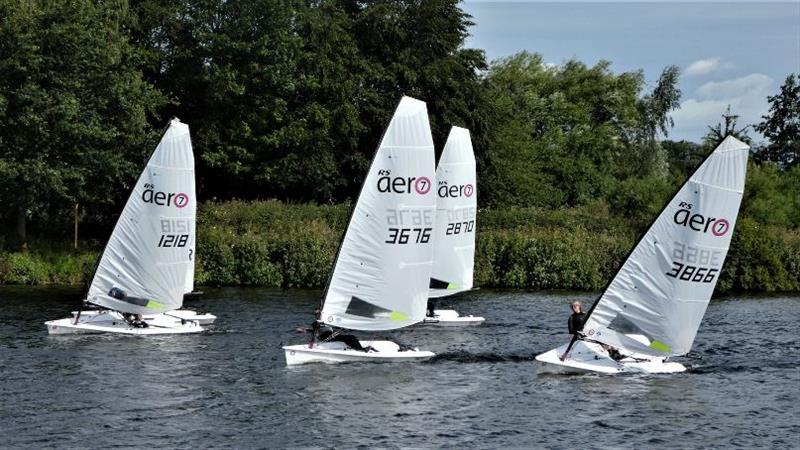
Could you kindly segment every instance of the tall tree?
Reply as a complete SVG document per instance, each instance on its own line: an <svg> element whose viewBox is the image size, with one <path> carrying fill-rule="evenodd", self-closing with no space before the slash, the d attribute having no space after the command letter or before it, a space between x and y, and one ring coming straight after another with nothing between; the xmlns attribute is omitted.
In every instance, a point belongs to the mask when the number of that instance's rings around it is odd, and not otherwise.
<svg viewBox="0 0 800 450"><path fill-rule="evenodd" d="M754 126L755 130L762 134L769 140L769 144L758 151L755 156L757 160L774 162L785 168L790 168L800 163L800 81L795 74L790 74L785 80L778 94L768 97L770 108L767 115L762 116L763 121Z"/></svg>
<svg viewBox="0 0 800 450"><path fill-rule="evenodd" d="M481 175L487 200L497 205L556 207L579 205L606 195L625 165L623 156L629 154L632 145L626 137L637 129L640 119L637 107L637 97L643 83L642 72L615 74L611 72L609 62L603 61L592 67L573 60L558 66L546 65L540 55L525 52L494 62L485 79L488 92L485 98L492 104L494 121L490 131L491 142L486 148L489 164Z"/></svg>
<svg viewBox="0 0 800 450"><path fill-rule="evenodd" d="M671 65L664 69L651 93L645 95L637 102L640 112L640 124L636 157L631 166L636 173L653 174L664 176L667 172L667 156L664 149L657 140L659 133L665 138L675 123L669 114L680 106L681 92L677 85L679 79L680 71L677 66Z"/></svg>
<svg viewBox="0 0 800 450"><path fill-rule="evenodd" d="M339 201L356 195L378 139L401 95L413 95L428 101L436 140L442 143L451 124L466 126L481 135L479 70L486 65L481 51L462 48L470 22L455 0L388 0L372 2L345 0L202 0L196 1L134 0L133 38L149 49L148 77L175 102L166 111L186 119L193 128L201 178L216 181L199 186L204 197L239 198L274 197L293 200Z"/></svg>
<svg viewBox="0 0 800 450"><path fill-rule="evenodd" d="M728 136L732 136L748 144L752 144L752 140L747 134L747 130L750 126L745 126L741 128L737 128L737 124L739 116L731 112L730 104L728 105L725 112L722 115L723 121L713 126L708 126L709 130L702 140L705 146L709 148L714 148Z"/></svg>
<svg viewBox="0 0 800 450"><path fill-rule="evenodd" d="M5 208L15 213L19 239L25 243L29 219L55 216L79 202L96 214L99 208L112 204L136 177L137 170L155 137L147 120L162 103L162 97L143 81L138 65L140 54L129 43L123 29L126 11L124 2L96 2L89 0L77 0L66 2L0 0L0 163L0 194Z"/></svg>

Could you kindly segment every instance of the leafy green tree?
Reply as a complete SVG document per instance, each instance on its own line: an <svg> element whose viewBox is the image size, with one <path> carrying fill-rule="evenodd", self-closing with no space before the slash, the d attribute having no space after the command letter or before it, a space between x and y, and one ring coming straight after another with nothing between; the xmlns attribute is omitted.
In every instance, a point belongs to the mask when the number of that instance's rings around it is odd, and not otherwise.
<svg viewBox="0 0 800 450"><path fill-rule="evenodd" d="M696 169L709 152L704 146L693 142L683 140L677 141L664 140L659 143L665 151L669 168L672 176L677 180L683 180L692 172Z"/></svg>
<svg viewBox="0 0 800 450"><path fill-rule="evenodd" d="M402 95L410 95L426 101L437 150L441 150L451 125L457 125L469 128L473 136L479 164L483 164L482 152L487 126L485 121L483 91L480 81L480 71L487 68L483 51L463 47L465 39L469 35L470 17L460 9L456 0L411 1L407 0L382 0L373 2L345 1L337 2L349 16L352 24L350 31L358 47L364 83L360 89L358 110L363 129L356 146L350 148L351 153L361 155L361 161L369 161L388 121ZM343 167L343 175L349 180L361 180L366 164ZM350 186L348 196L354 196L361 182L348 181Z"/></svg>
<svg viewBox="0 0 800 450"><path fill-rule="evenodd" d="M636 173L653 174L663 177L667 172L667 154L657 139L659 133L664 137L668 137L669 129L675 125L669 113L680 107L681 92L677 85L679 79L680 71L677 66L672 65L664 69L651 93L645 95L637 101L640 114L640 124L637 138L638 144L634 149L634 158L630 163L630 168Z"/></svg>
<svg viewBox="0 0 800 450"><path fill-rule="evenodd" d="M135 178L156 137L147 120L162 103L162 97L143 81L138 65L140 53L128 41L123 28L126 11L124 3L83 0L64 2L0 0L0 195L5 209L14 213L19 241L25 244L29 219L45 219L58 217L74 203L80 203L93 214L114 203Z"/></svg>
<svg viewBox="0 0 800 450"><path fill-rule="evenodd" d="M578 61L569 61L558 67L546 65L539 55L524 52L493 63L486 77L487 101L491 102L496 121L490 131L490 142L487 146L489 166L480 176L488 186L490 202L499 205L557 207L578 205L606 196L616 182L616 176L628 170L625 163L634 144L627 138L640 128L640 112L637 106L638 95L643 84L641 72L612 74L609 62L603 61L591 68Z"/></svg>
<svg viewBox="0 0 800 450"><path fill-rule="evenodd" d="M751 218L764 225L772 225L788 229L800 229L800 166L795 166L789 169L781 170L774 164L766 164L760 165L751 163L747 172L747 177L740 216Z"/></svg>
<svg viewBox="0 0 800 450"><path fill-rule="evenodd" d="M479 70L485 66L483 52L462 48L470 22L455 0L358 2L342 0L301 1L297 0L210 0L170 2L163 0L134 0L133 36L151 55L146 71L148 78L174 101L165 111L185 119L192 127L201 178L215 182L200 185L204 197L239 198L275 197L294 200L337 201L356 195L378 140L401 95L412 95L428 101L436 140L442 144L451 124L467 126L480 137L481 129Z"/></svg>
<svg viewBox="0 0 800 450"><path fill-rule="evenodd" d="M774 162L783 167L792 167L800 164L800 83L796 74L789 74L777 95L769 96L770 109L768 114L762 117L763 121L754 126L755 130L763 135L770 141L768 145L759 150L755 156L757 160Z"/></svg>

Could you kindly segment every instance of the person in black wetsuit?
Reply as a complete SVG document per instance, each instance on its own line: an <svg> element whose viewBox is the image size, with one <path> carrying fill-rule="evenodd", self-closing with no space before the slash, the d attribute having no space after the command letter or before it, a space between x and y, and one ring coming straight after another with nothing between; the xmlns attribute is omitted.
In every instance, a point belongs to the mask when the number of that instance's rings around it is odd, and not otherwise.
<svg viewBox="0 0 800 450"><path fill-rule="evenodd" d="M574 301L571 305L573 312L568 321L568 325L569 333L575 337L562 358L563 361L565 357L575 340L584 338L582 332L586 319L586 315L582 310L581 303L578 301ZM616 361L619 361L625 357L615 348L606 344L601 344L601 347L606 350L610 358Z"/></svg>
<svg viewBox="0 0 800 450"><path fill-rule="evenodd" d="M138 314L124 313L123 316L130 326L134 328L148 328L149 326L143 319L142 315Z"/></svg>
<svg viewBox="0 0 800 450"><path fill-rule="evenodd" d="M435 303L432 299L428 299L427 304L427 312L426 316L431 318L435 317L435 311L434 313L435 307Z"/></svg>
<svg viewBox="0 0 800 450"><path fill-rule="evenodd" d="M333 330L330 326L323 323L319 320L320 314L318 309L316 312L316 320L311 324L312 342L321 341L335 341L342 342L352 349L365 352L376 351L372 346L363 347L356 336L348 334L335 334Z"/></svg>
<svg viewBox="0 0 800 450"><path fill-rule="evenodd" d="M575 342L583 337L582 332L586 318L585 314L582 310L581 303L578 301L573 301L571 307L573 313L568 320L568 328L569 332L573 337L566 350L559 358L562 362L566 359Z"/></svg>
<svg viewBox="0 0 800 450"><path fill-rule="evenodd" d="M581 303L578 301L574 301L571 306L573 313L570 317L568 321L568 325L569 333L574 336L579 336L583 329L584 323L586 319L586 315L582 310Z"/></svg>

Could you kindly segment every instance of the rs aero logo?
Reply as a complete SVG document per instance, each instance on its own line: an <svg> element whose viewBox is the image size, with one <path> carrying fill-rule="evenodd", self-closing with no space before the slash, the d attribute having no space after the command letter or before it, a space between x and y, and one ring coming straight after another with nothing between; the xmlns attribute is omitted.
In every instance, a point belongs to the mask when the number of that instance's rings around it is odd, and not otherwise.
<svg viewBox="0 0 800 450"><path fill-rule="evenodd" d="M723 218L706 217L701 214L692 212L692 204L684 202L680 202L678 211L674 215L674 222L678 225L684 226L696 231L704 233L710 232L715 236L723 236L729 231L730 227L729 221Z"/></svg>
<svg viewBox="0 0 800 450"><path fill-rule="evenodd" d="M153 185L148 183L144 185L145 189L142 193L141 197L144 202L161 206L173 206L180 209L186 207L189 203L189 196L185 193L169 193L161 191L157 191Z"/></svg>
<svg viewBox="0 0 800 450"><path fill-rule="evenodd" d="M439 198L448 198L471 197L474 192L474 186L471 184L452 185L448 185L447 181L440 181L437 191Z"/></svg>
<svg viewBox="0 0 800 450"><path fill-rule="evenodd" d="M386 193L409 194L415 192L421 195L425 195L431 190L432 184L429 178L424 176L420 177L395 177L391 176L391 171L386 169L381 169L378 173L379 177L377 181L377 187L379 192Z"/></svg>

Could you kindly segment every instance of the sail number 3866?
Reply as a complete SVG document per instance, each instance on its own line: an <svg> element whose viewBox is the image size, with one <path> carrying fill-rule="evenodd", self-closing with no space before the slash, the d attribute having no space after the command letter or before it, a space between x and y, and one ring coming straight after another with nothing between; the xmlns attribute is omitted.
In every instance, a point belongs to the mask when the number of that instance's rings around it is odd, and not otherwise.
<svg viewBox="0 0 800 450"><path fill-rule="evenodd" d="M684 281L707 283L712 283L719 272L724 255L722 251L701 248L697 246L689 245L678 241L673 242L672 262L672 266L670 270L666 275Z"/></svg>
<svg viewBox="0 0 800 450"><path fill-rule="evenodd" d="M699 267L672 261L672 269L665 275L685 281L708 283L712 282L716 276L719 270L715 268Z"/></svg>

